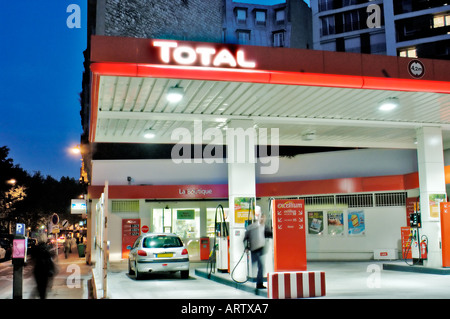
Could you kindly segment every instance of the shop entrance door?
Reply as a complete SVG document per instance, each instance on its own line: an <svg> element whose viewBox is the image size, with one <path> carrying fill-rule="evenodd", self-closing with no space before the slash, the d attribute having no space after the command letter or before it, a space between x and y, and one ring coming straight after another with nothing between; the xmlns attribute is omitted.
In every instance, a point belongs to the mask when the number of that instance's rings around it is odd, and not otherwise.
<svg viewBox="0 0 450 319"><path fill-rule="evenodd" d="M200 208L153 208L152 232L174 233L180 236L180 237L188 249L191 260L200 260L199 250L200 230Z"/></svg>
<svg viewBox="0 0 450 319"><path fill-rule="evenodd" d="M156 233L172 233L172 209L168 208L154 208L153 211L153 216L152 231Z"/></svg>

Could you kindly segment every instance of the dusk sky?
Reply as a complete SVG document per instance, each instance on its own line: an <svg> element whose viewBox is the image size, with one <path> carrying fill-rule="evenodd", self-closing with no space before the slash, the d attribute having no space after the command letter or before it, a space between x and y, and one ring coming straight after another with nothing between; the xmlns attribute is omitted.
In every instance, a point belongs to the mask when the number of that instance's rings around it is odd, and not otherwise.
<svg viewBox="0 0 450 319"><path fill-rule="evenodd" d="M86 47L86 1L66 0L16 0L14 1L0 1L0 35L2 49L0 53L0 96L0 146L7 146L10 150L9 156L17 164L30 173L40 171L44 176L49 175L57 179L64 176L80 178L80 156L73 156L67 149L80 143L81 128L79 95L81 87L84 57L83 52ZM67 24L67 20L74 11L66 11L71 3L80 6L81 28L70 28Z"/></svg>
<svg viewBox="0 0 450 319"><path fill-rule="evenodd" d="M79 95L81 90L84 57L83 52L86 47L86 25L87 9L86 0L17 0L0 2L0 35L2 49L0 53L0 96L0 146L7 146L10 150L9 156L17 164L31 174L38 171L45 176L49 175L59 180L63 176L79 178L81 157L70 153L68 149L80 143L81 127ZM73 21L73 3L80 7L80 27L71 27L67 21ZM246 0L238 2L269 4L285 2L284 0Z"/></svg>

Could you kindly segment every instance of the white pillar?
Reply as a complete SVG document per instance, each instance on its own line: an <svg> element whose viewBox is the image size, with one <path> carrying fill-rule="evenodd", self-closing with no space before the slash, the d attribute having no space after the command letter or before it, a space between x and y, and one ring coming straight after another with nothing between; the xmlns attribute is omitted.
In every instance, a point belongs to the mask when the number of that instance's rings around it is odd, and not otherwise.
<svg viewBox="0 0 450 319"><path fill-rule="evenodd" d="M253 198L255 203L256 186L255 177L255 165L256 161L255 152L255 132L252 121L242 120L238 120L229 123L227 131L227 152L228 174L229 206L229 214L228 219L230 227L230 272L234 271L233 278L239 281L245 280L247 275L247 267L245 255L239 264L238 263L244 251L243 239L245 234L245 224L236 219L235 209L235 202L236 198Z"/></svg>
<svg viewBox="0 0 450 319"><path fill-rule="evenodd" d="M422 227L419 231L421 238L424 234L428 239L428 260L424 262L424 266L432 268L438 268L442 267L442 256L440 244L440 221L439 212L432 208L430 210L430 195L446 195L443 146L441 129L438 127L422 127L417 129L416 135L417 139L418 170L419 172L420 204Z"/></svg>

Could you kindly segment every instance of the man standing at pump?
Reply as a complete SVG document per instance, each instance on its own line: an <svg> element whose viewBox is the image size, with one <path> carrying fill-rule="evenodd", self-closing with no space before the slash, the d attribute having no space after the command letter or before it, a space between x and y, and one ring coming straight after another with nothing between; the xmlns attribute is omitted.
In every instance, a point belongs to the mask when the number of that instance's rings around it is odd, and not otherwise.
<svg viewBox="0 0 450 319"><path fill-rule="evenodd" d="M263 269L262 256L264 253L264 249L266 236L269 237L271 236L271 232L270 228L265 225L265 218L264 214L260 211L259 218L255 222L248 226L244 238L244 242L247 241L246 250L250 250L251 254L252 264L256 262L257 266L256 289L262 289L266 288L263 284Z"/></svg>

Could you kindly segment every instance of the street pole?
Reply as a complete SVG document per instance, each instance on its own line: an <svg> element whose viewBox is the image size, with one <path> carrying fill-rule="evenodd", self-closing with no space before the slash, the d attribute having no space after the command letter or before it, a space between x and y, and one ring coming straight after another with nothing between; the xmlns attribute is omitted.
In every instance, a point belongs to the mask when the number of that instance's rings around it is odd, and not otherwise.
<svg viewBox="0 0 450 319"><path fill-rule="evenodd" d="M25 224L21 224L17 223L16 226L16 232L13 241L12 261L13 267L13 299L23 299L23 268L25 261L27 253L27 241L25 235Z"/></svg>
<svg viewBox="0 0 450 319"><path fill-rule="evenodd" d="M24 259L20 258L15 258L12 260L13 266L13 299L23 299L23 273Z"/></svg>

